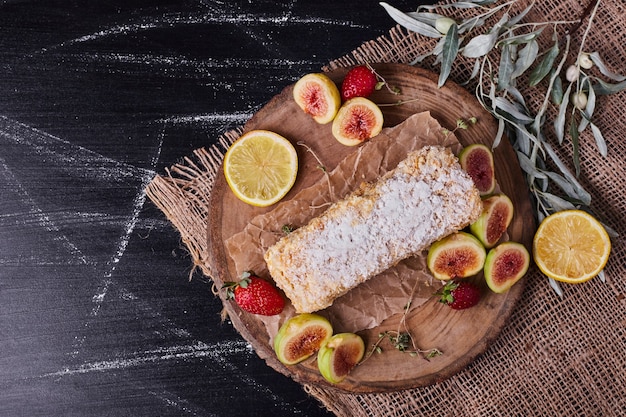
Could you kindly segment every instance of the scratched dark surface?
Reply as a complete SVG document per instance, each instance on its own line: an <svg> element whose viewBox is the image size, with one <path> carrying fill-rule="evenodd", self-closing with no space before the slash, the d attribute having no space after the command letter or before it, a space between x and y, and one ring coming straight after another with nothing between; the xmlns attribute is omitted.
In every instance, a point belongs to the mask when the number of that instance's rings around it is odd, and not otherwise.
<svg viewBox="0 0 626 417"><path fill-rule="evenodd" d="M385 32L394 25L376 1L166 1L148 0L102 1L15 1L0 1L0 416L326 416L316 400L307 396L298 384L268 368L228 323L220 323L220 302L212 295L210 283L197 274L189 281L191 261L173 227L145 196L144 188L153 176L202 146L210 145L222 133L241 124L286 85ZM389 1L407 12L416 8L419 1Z"/></svg>

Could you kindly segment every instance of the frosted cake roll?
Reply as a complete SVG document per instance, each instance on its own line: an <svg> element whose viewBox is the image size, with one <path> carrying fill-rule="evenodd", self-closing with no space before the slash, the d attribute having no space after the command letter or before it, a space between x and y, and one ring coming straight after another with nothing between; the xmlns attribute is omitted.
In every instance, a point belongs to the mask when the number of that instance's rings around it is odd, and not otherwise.
<svg viewBox="0 0 626 417"><path fill-rule="evenodd" d="M467 226L478 218L482 209L482 203L478 192L471 179L461 167L457 159L448 148L428 146L411 153L393 170L371 183L367 183L334 204L320 216L282 238L267 250L264 256L269 271L277 286L283 290L299 313L318 311L331 305L333 301L351 289L406 258L419 253L436 241Z"/></svg>

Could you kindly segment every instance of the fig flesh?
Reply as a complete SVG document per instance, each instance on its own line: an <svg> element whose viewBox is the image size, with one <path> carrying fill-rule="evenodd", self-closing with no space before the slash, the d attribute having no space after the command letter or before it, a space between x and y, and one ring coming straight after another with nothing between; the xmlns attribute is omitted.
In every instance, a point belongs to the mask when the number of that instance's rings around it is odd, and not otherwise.
<svg viewBox="0 0 626 417"><path fill-rule="evenodd" d="M304 76L298 80L294 86L293 91L294 100L301 109L306 113L312 116L315 121L320 124L325 124L329 123L334 119L341 104L341 99L339 90L335 83L326 75L321 73L312 73Z"/></svg>
<svg viewBox="0 0 626 417"><path fill-rule="evenodd" d="M494 164L493 155L490 149L486 145L480 144L472 144L462 149L459 155L459 159L461 166L468 174L471 177L481 196L490 195L494 190L496 185Z"/></svg>
<svg viewBox="0 0 626 417"><path fill-rule="evenodd" d="M332 132L334 137L341 143L347 146L356 146L373 137L379 134L382 129L384 120L383 115L379 107L373 102L368 99L361 97L355 97L345 102L340 108L332 124Z"/></svg>
<svg viewBox="0 0 626 417"><path fill-rule="evenodd" d="M504 194L497 194L490 197L483 199L483 209L481 214L477 220L470 225L470 230L482 243L488 249L493 247L498 243L512 221L514 212L514 207L512 201Z"/></svg>
<svg viewBox="0 0 626 417"><path fill-rule="evenodd" d="M326 380L334 384L342 382L354 367L360 362L364 355L365 351L365 346L362 338L354 333L340 333L331 337L329 341L321 347L317 357L319 371Z"/></svg>
<svg viewBox="0 0 626 417"><path fill-rule="evenodd" d="M320 349L320 347L328 341L333 334L333 330L332 326L328 320L320 315L309 313L305 313L293 317L289 319L282 325L274 339L274 349L279 361L286 365L294 365L308 358Z"/></svg>
<svg viewBox="0 0 626 417"><path fill-rule="evenodd" d="M486 258L484 268L484 273L487 284L491 290L497 293L502 293L507 291L525 275L529 267L530 259L529 252L523 244L515 242L504 242L489 251Z"/></svg>
<svg viewBox="0 0 626 417"><path fill-rule="evenodd" d="M486 255L486 250L479 240L470 233L462 232L457 232L446 237L432 244L428 251L427 260L427 265L430 271L436 279L446 281L458 278L466 278L476 274L483 268Z"/></svg>

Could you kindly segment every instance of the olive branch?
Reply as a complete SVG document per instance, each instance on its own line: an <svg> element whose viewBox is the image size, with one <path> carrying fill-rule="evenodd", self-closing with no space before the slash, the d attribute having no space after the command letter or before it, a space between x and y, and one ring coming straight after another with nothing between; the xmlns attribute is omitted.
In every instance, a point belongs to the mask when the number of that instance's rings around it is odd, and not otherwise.
<svg viewBox="0 0 626 417"><path fill-rule="evenodd" d="M449 77L454 64L461 60L473 63L471 74L461 85L476 83L475 96L481 104L498 122L498 130L492 146L497 147L505 133L511 141L530 190L539 221L557 211L574 208L581 208L591 212L591 194L580 184L580 135L587 129L591 130L599 154L606 158L609 150L603 134L594 120L598 97L622 92L626 87L626 76L611 72L598 53L585 51L585 43L602 0L591 0L578 20L570 21L552 21L526 22L526 18L536 5L534 1L515 16L511 13L518 0L499 2L495 0L461 0L442 5L421 6L414 12L405 13L385 3L380 3L391 18L404 28L438 41L430 51L415 58L411 64L417 65L430 58L439 69L438 86L443 86ZM529 108L521 91L525 77L529 88L545 87L539 109L535 113ZM546 132L551 124L558 146L564 146L566 140L571 146L573 173L558 155ZM572 57L572 37L589 18L576 55ZM550 46L541 52L538 39L545 32L551 35ZM463 19L446 16L446 11L462 10L474 15ZM550 285L561 296L562 292L554 279L549 279ZM549 124L547 116L549 109L558 115ZM604 225L612 237L618 236L615 231Z"/></svg>

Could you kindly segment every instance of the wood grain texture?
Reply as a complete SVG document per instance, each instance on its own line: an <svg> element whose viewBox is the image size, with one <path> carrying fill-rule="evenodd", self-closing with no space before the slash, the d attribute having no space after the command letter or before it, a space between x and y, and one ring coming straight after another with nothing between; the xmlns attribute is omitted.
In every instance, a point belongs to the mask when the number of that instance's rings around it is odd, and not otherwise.
<svg viewBox="0 0 626 417"><path fill-rule="evenodd" d="M415 339L422 349L437 347L445 354L430 361L412 360L405 354L393 349L387 349L383 355L376 355L360 366L343 382L335 387L352 392L373 392L390 391L433 384L455 374L466 366L477 356L483 353L506 323L524 287L523 280L505 294L495 294L487 291L483 280L477 279L485 295L479 306L460 312L451 310L433 299L412 311L407 318L408 327L415 333ZM462 145L477 143L491 144L497 132L497 124L469 92L451 83L438 89L436 75L413 67L395 64L379 64L374 66L390 85L399 87L403 93L397 97L384 90L376 92L370 99L380 104L406 101L403 105L384 106L385 126L395 126L412 114L429 110L443 127L454 130L458 118L477 117L478 123L468 129L455 131ZM245 130L260 129L272 130L296 142L302 140L314 149L329 170L355 149L338 144L330 133L330 127L317 124L293 103L291 86L287 88L258 112L245 126ZM219 273L217 282L233 280L236 273L223 245L225 240L242 230L249 220L256 215L266 212L272 208L257 209L240 202L228 188L222 174L216 180L210 206L211 218L209 229L214 267ZM495 150L496 178L503 192L511 197L515 208L515 215L509 230L511 240L522 242L530 249L534 224L529 196L518 191L526 186L513 149L505 139ZM224 304L235 326L269 365L301 382L329 385L320 375L313 358L295 366L285 367L275 358L265 326L254 316L243 312L230 302ZM289 198L319 179L322 174L316 169L317 161L307 151L299 154L301 163L297 182L285 199ZM361 333L369 346L376 342L381 331L397 329L401 316L393 316L376 328ZM331 78L338 82L342 79L346 69L330 72Z"/></svg>
<svg viewBox="0 0 626 417"><path fill-rule="evenodd" d="M0 415L5 416L303 416L329 416L297 383L266 366L229 322L220 322L221 302L211 293L211 283L192 270L192 262L177 232L158 209L146 201L144 189L150 178L193 153L194 149L213 144L222 133L244 124L263 104L303 73L313 71L369 40L386 33L393 24L375 1L202 1L136 0L50 1L0 1L0 338ZM419 2L404 0L393 4L408 11Z"/></svg>

